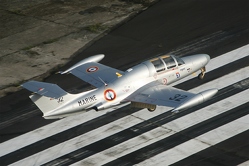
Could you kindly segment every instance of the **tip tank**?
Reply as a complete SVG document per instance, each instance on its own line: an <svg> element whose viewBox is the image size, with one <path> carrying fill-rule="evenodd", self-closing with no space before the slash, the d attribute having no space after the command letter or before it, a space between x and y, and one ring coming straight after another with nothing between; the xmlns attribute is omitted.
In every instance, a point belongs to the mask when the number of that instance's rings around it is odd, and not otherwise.
<svg viewBox="0 0 249 166"><path fill-rule="evenodd" d="M98 62L104 58L104 54L97 54L99 55L95 55L82 60L82 61L79 62L74 65L65 71L63 72L59 72L60 74L64 74L69 72L74 69L86 63L91 62Z"/></svg>
<svg viewBox="0 0 249 166"><path fill-rule="evenodd" d="M218 89L208 89L210 90L206 90L197 94L177 107L175 108L174 109L172 112L178 112L180 110L192 107L202 103L212 98L218 91Z"/></svg>

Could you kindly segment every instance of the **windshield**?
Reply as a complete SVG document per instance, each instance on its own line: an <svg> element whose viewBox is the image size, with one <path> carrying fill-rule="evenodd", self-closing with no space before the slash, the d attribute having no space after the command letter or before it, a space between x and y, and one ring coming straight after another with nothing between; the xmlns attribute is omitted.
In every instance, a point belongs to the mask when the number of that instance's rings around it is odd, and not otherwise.
<svg viewBox="0 0 249 166"><path fill-rule="evenodd" d="M186 63L180 58L175 56L175 58L178 64L178 66L180 66Z"/></svg>
<svg viewBox="0 0 249 166"><path fill-rule="evenodd" d="M173 68L176 67L176 64L174 59L170 56L163 56L161 57L165 63L167 67L167 69Z"/></svg>
<svg viewBox="0 0 249 166"><path fill-rule="evenodd" d="M166 68L169 69L176 67L178 63L178 66L180 66L184 64L185 64L183 60L181 58L173 56L167 55L165 55L157 58L155 58L150 60L150 61L154 66L156 70L156 72L160 72L166 70Z"/></svg>

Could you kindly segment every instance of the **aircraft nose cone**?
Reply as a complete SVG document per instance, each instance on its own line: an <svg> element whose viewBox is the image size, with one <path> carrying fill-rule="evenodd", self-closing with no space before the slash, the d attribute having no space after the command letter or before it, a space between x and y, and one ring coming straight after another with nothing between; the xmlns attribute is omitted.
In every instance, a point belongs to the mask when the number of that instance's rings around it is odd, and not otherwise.
<svg viewBox="0 0 249 166"><path fill-rule="evenodd" d="M210 60L210 56L206 54L205 55L205 56L207 60L208 63Z"/></svg>
<svg viewBox="0 0 249 166"><path fill-rule="evenodd" d="M202 59L203 65L206 65L210 60L210 56L206 54L202 54Z"/></svg>
<svg viewBox="0 0 249 166"><path fill-rule="evenodd" d="M206 54L195 54L197 55L193 55L185 57L182 58L185 63L187 64L191 64L194 66L192 67L198 69L205 66L206 66L206 65L210 60L210 56Z"/></svg>

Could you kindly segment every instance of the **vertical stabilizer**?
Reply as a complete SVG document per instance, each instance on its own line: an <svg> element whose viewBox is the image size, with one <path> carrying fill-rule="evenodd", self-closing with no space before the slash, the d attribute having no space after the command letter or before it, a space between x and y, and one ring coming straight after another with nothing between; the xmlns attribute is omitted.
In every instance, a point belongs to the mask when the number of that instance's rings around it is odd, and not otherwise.
<svg viewBox="0 0 249 166"><path fill-rule="evenodd" d="M38 95L40 94L34 94L28 97L30 97L30 98L37 106L43 113L43 115L48 112L53 110L59 107L65 103L65 102L70 100L71 98L72 100L73 95L71 94L67 94L57 99L51 98L44 96Z"/></svg>

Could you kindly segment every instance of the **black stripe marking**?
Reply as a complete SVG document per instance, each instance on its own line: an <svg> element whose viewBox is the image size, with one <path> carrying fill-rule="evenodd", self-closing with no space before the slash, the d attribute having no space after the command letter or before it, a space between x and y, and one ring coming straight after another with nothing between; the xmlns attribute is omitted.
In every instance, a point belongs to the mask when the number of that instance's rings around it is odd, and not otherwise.
<svg viewBox="0 0 249 166"><path fill-rule="evenodd" d="M104 125L112 122L116 120L117 119L124 117L135 112L139 110L140 109L130 109L129 110L130 106L126 106L121 108L94 119L91 120L79 125L59 133L29 145L23 148L17 150L4 156L0 157L0 163L7 165L22 159L51 147L83 134L100 127Z"/></svg>
<svg viewBox="0 0 249 166"><path fill-rule="evenodd" d="M196 137L214 129L233 121L248 114L249 107L249 103L245 103L245 104L230 110L226 112L214 117L200 123L191 127L181 131L173 135L147 146L133 152L106 164L105 165L105 166L114 165L128 165L137 164L156 155L172 148Z"/></svg>
<svg viewBox="0 0 249 166"><path fill-rule="evenodd" d="M174 166L191 165L224 165L224 163L231 165L237 165L246 161L249 160L249 141L248 143L249 137L249 130L248 130L241 133L224 141L206 149L199 152L188 157L173 164Z"/></svg>

